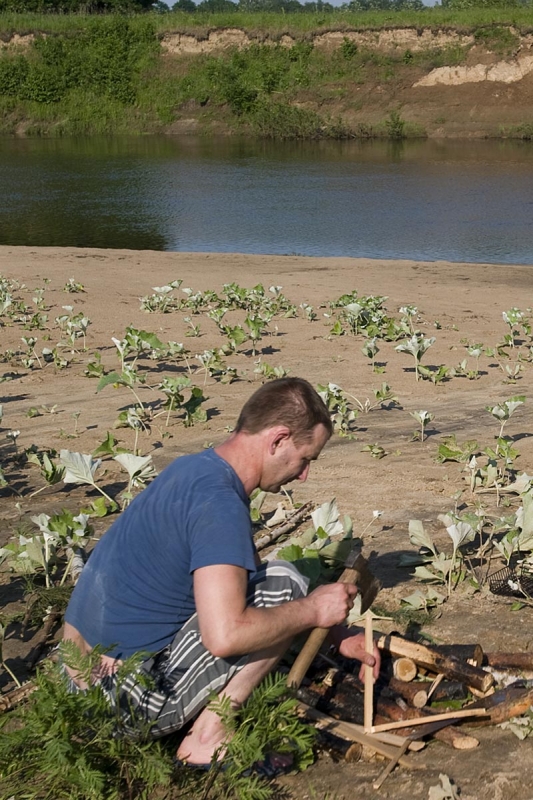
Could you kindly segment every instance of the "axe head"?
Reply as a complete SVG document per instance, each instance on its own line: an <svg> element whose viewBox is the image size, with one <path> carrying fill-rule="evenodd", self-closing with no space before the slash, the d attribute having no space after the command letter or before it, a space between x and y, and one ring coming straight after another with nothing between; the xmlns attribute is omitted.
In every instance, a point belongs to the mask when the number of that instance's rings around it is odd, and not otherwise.
<svg viewBox="0 0 533 800"><path fill-rule="evenodd" d="M353 550L346 561L346 567L339 580L344 583L348 583L356 585L361 599L361 614L369 609L374 601L381 587L381 583L371 572L367 561L359 551Z"/></svg>

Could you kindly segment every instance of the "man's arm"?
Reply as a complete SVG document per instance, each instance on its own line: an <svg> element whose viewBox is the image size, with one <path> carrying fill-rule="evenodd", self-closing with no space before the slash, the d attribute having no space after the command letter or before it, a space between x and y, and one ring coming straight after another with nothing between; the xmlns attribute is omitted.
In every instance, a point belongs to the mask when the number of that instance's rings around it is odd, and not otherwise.
<svg viewBox="0 0 533 800"><path fill-rule="evenodd" d="M207 649L215 656L224 658L256 652L288 640L305 630L315 627L329 628L343 622L352 606L357 589L347 584L338 583L319 587L307 597L268 608L257 608L246 605L248 575L246 569L224 564L198 568L194 573L194 594L202 640Z"/></svg>

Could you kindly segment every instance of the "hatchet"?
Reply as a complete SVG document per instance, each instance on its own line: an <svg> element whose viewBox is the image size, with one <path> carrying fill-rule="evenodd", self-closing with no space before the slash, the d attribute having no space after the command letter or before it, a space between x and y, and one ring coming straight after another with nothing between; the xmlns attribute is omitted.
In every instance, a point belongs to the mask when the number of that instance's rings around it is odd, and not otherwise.
<svg viewBox="0 0 533 800"><path fill-rule="evenodd" d="M359 594L361 598L361 614L369 609L380 588L381 584L372 574L365 559L360 552L359 548L354 548L346 560L344 569L337 582L348 584L357 585ZM297 657L288 675L287 685L295 689L299 688L308 669L328 635L330 628L316 628L311 631L306 642Z"/></svg>

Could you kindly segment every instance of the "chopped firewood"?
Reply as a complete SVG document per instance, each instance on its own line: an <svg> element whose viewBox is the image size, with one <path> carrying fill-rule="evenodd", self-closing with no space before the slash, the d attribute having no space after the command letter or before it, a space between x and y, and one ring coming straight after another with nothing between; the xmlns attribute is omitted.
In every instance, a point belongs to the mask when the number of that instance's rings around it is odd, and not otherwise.
<svg viewBox="0 0 533 800"><path fill-rule="evenodd" d="M467 698L468 694L468 689L463 683L456 681L441 680L439 683L431 693L431 698L432 702L440 702L446 700L463 700Z"/></svg>
<svg viewBox="0 0 533 800"><path fill-rule="evenodd" d="M495 652L485 653L484 663L497 669L515 669L520 670L533 671L533 653L517 653Z"/></svg>
<svg viewBox="0 0 533 800"><path fill-rule="evenodd" d="M360 761L363 756L363 747L360 743L354 742L349 747L345 754L344 759L346 762L353 763Z"/></svg>
<svg viewBox="0 0 533 800"><path fill-rule="evenodd" d="M25 700L31 693L37 689L36 684L29 682L19 687L18 687L0 696L0 714L11 710Z"/></svg>
<svg viewBox="0 0 533 800"><path fill-rule="evenodd" d="M317 728L318 734L318 743L320 748L328 753L333 760L338 761L356 762L361 760L363 748L361 744L352 742L341 737L337 736L333 733L323 729Z"/></svg>
<svg viewBox="0 0 533 800"><path fill-rule="evenodd" d="M516 683L494 693L490 696L469 705L468 708L473 709L484 709L490 712L490 716L488 720L476 720L475 725L499 724L508 720L516 716L520 716L526 713L533 704L533 687L529 684L524 685L525 681L517 681Z"/></svg>
<svg viewBox="0 0 533 800"><path fill-rule="evenodd" d="M381 649L389 652L394 656L402 656L410 658L416 663L434 672L441 673L454 680L458 680L485 693L494 682L493 676L481 669L461 661L453 656L443 655L433 648L415 643L401 637L392 635L379 635L376 640L377 646Z"/></svg>
<svg viewBox="0 0 533 800"><path fill-rule="evenodd" d="M395 678L401 681L408 682L414 680L417 675L417 665L411 658L401 657L393 660L393 673Z"/></svg>
<svg viewBox="0 0 533 800"><path fill-rule="evenodd" d="M427 704L429 683L413 682L407 683L403 681L392 678L389 682L389 688L394 692L398 694L412 706L418 709L422 708Z"/></svg>
<svg viewBox="0 0 533 800"><path fill-rule="evenodd" d="M450 645L436 645L432 646L434 650L445 656L450 656L469 663L475 666L481 667L484 660L484 653L482 647L478 644L452 644Z"/></svg>

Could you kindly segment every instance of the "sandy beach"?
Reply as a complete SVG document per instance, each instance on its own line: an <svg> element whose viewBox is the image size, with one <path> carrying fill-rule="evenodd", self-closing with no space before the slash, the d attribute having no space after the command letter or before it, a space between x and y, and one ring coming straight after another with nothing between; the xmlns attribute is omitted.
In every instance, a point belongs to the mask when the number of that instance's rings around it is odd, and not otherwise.
<svg viewBox="0 0 533 800"><path fill-rule="evenodd" d="M132 403L126 386L95 393L97 382L83 373L98 351L106 372L120 367L112 337L121 339L128 324L156 334L162 341L182 342L188 350L193 382L204 388L209 421L187 428L177 419L167 427L161 415L139 437L138 447L161 469L175 457L223 440L241 405L262 379L254 370L259 360L309 380L313 385L335 383L363 405L385 381L398 401L356 416L350 437L334 436L311 471L308 481L290 487L294 501L321 503L336 497L341 513L352 517L355 535L365 529L364 550L384 585L379 602L391 608L418 586L397 563L400 553L414 550L407 534L409 519L421 519L439 542L447 536L436 516L466 502L494 503L493 494L472 498L460 463L435 461L442 438L454 434L459 442L476 438L481 449L493 444L500 425L485 408L517 395L528 398L504 428L518 451L516 471L532 473L533 371L529 358L529 339L523 332L506 357L495 350L509 331L501 314L516 306L524 312L531 303L533 267L334 258L17 247L0 246L0 275L25 285L15 293L31 306L35 288L44 288L45 329L28 331L4 314L1 335L3 413L0 451L8 486L0 492L0 544L5 544L22 518L59 508L79 509L87 494L84 487L49 487L32 499L28 496L44 484L35 467L14 468L8 431L19 430L18 451L33 445L91 453L111 430L124 447L133 448L133 430L112 428L119 412ZM299 311L295 318L274 317L254 357L247 342L225 360L237 370L238 379L226 385L204 375L195 356L223 344L216 323L204 313L190 318L200 329L200 336L188 336L190 311L148 314L140 308L140 298L177 279L184 281L175 296L185 297L182 288L221 291L224 284L278 286ZM520 744L512 735L490 728L475 754L459 754L440 745L423 759L433 767L424 773L395 772L387 786L390 797L425 798L439 771L457 774L463 800L531 799L526 786L533 780L533 760L521 760L521 778L506 766ZM399 320L401 307L416 306L415 328L436 340L422 359L423 365L456 367L467 358L469 371L477 366L465 347L478 343L496 353L480 356L477 380L458 375L435 385L431 380L416 381L412 356L394 351L398 342L378 340L377 373L361 350L364 336L333 335L330 302L355 289L362 295L382 295L387 314ZM452 594L430 632L438 641L479 641L486 650L529 650L533 643L532 609L510 612L508 603L492 595L475 595L465 587ZM328 791L339 797L358 779L361 798L374 797L371 782L376 765L332 765L327 760L301 776L286 779L292 797L325 796ZM58 343L62 335L54 321L66 304L90 319L85 348L62 349L69 366L59 370L53 363L25 368L16 353L25 349L20 337L35 336L37 353ZM163 363L142 361L148 380L139 390L146 404L162 401L154 386L169 372ZM418 424L410 414L421 409L434 415L423 442L412 439ZM105 484L122 480L114 462L108 463ZM84 292L70 293L63 290L70 278L84 286ZM312 304L318 319L309 322L300 307L304 303ZM363 449L370 444L384 449L385 456L377 459ZM245 312L230 312L232 324L243 323ZM42 410L39 416L27 417L30 407ZM513 384L508 373L521 365ZM107 519L98 522L99 532L110 524ZM370 525L375 509L383 514ZM319 794L309 794L309 786L319 787ZM281 498L268 500L272 509Z"/></svg>

